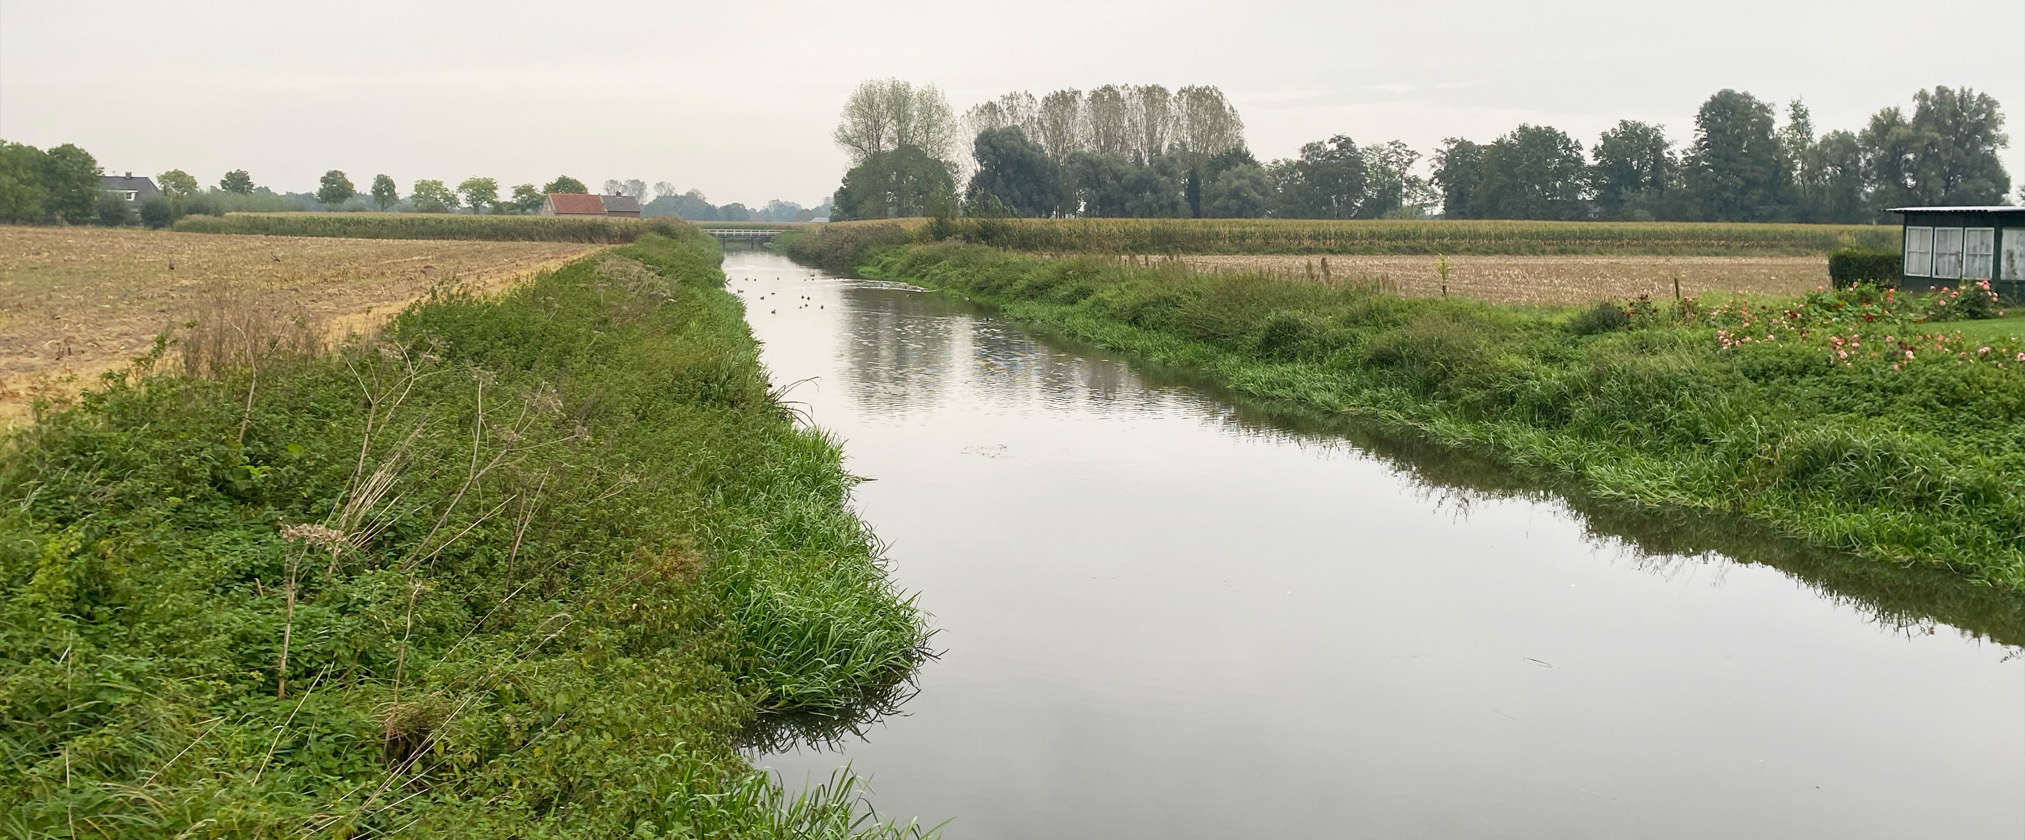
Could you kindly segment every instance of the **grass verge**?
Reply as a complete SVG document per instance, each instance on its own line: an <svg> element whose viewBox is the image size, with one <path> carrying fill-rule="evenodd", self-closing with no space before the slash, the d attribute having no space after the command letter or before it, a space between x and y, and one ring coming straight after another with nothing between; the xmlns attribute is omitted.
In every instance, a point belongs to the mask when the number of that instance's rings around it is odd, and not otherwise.
<svg viewBox="0 0 2025 840"><path fill-rule="evenodd" d="M852 481L830 439L798 426L769 391L738 302L723 289L713 242L692 232L674 240L655 236L546 274L494 300L444 292L401 313L378 339L318 353L277 341L208 360L197 377L154 372L149 360L7 440L0 468L0 823L11 836L796 837L911 836L867 817L849 776L794 799L749 765L734 745L753 720L777 713L846 718L903 688L925 647L924 617L888 583L871 536L845 505Z"/></svg>
<svg viewBox="0 0 2025 840"><path fill-rule="evenodd" d="M1897 250L1899 232L1896 226L1664 222L1569 222L1496 220L1086 219L1019 219L963 218L944 220L916 219L835 223L822 227L893 226L921 239L957 239L1020 251L1109 255L1256 254L1796 256L1820 256L1842 247Z"/></svg>
<svg viewBox="0 0 2025 840"><path fill-rule="evenodd" d="M1961 312L1964 298L1875 298L1869 291L1823 292L1769 307L1752 301L1606 304L1591 310L1526 310L1457 299L1409 299L1354 285L1324 285L1268 276L1198 273L1173 265L1130 266L1108 258L1048 259L977 246L879 244L857 244L862 275L947 290L999 307L1011 318L1207 375L1241 396L1355 418L1372 429L1478 454L1522 473L1567 482L1599 501L1656 511L1689 509L1741 514L1806 542L1892 563L1935 566L2013 593L2025 592L2025 342L1971 342L1925 320ZM831 261L845 246L817 237L790 239L789 253Z"/></svg>

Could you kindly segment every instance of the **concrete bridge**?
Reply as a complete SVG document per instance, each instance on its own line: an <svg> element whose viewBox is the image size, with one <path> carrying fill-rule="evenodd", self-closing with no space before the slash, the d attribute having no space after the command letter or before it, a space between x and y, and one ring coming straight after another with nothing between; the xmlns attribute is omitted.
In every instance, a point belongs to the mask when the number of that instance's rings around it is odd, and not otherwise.
<svg viewBox="0 0 2025 840"><path fill-rule="evenodd" d="M788 228L728 227L717 227L704 223L698 225L702 231L719 239L721 243L742 242L757 247L771 241L775 237L786 232Z"/></svg>

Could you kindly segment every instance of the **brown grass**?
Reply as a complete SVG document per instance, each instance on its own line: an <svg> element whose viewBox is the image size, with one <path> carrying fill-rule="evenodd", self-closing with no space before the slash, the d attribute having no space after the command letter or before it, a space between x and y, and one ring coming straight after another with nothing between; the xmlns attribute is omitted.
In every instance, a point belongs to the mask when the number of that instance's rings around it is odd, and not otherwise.
<svg viewBox="0 0 2025 840"><path fill-rule="evenodd" d="M1799 294L1829 282L1825 257L1516 256L1449 256L1448 294L1505 304L1528 305L1578 305L1605 299L1630 299L1646 293L1656 299L1672 299L1677 278L1683 295L1739 292L1784 296ZM1205 270L1255 272L1338 282L1370 282L1407 296L1437 296L1443 292L1437 256L1365 256L1247 255L1243 256L1185 256L1177 258Z"/></svg>
<svg viewBox="0 0 2025 840"><path fill-rule="evenodd" d="M159 332L203 319L203 310L225 304L288 314L330 337L367 330L437 284L452 283L492 291L600 247L573 243L363 239L307 237L225 236L167 232L86 228L0 227L0 428L23 421L34 395L67 395L89 386L100 372L116 369L149 349ZM190 339L220 341L223 337L191 335Z"/></svg>

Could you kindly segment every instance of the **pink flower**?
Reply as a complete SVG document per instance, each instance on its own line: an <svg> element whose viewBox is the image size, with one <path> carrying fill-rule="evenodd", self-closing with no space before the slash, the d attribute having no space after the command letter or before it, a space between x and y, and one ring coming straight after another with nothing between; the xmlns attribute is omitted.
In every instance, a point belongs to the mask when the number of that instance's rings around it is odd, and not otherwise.
<svg viewBox="0 0 2025 840"><path fill-rule="evenodd" d="M1984 355L1990 352L1991 348L1987 346L1983 346L1978 349L1977 352L1980 355Z"/></svg>
<svg viewBox="0 0 2025 840"><path fill-rule="evenodd" d="M1891 366L1893 370L1899 370L1901 366L1897 363L1895 363Z"/></svg>

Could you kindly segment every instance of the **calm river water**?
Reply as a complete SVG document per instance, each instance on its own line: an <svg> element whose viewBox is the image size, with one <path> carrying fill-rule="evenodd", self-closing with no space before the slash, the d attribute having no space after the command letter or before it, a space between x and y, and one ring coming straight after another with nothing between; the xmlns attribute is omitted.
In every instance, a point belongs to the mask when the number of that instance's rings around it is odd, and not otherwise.
<svg viewBox="0 0 2025 840"><path fill-rule="evenodd" d="M1644 522L1587 510L1467 464L1361 441L1237 407L1213 390L1101 352L1032 335L954 299L901 286L827 277L768 254L732 253L725 262L776 381L843 442L862 515L889 545L894 576L933 615L941 657L921 669L917 696L855 737L758 757L794 787L848 764L869 779L880 816L944 821L947 838L1251 837L1782 838L2025 838L2025 624L2015 602L1939 582L1865 578L1861 567L1782 549L1729 524Z"/></svg>

